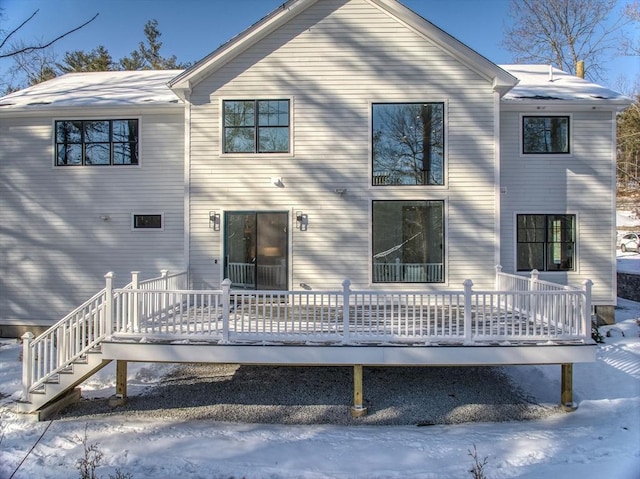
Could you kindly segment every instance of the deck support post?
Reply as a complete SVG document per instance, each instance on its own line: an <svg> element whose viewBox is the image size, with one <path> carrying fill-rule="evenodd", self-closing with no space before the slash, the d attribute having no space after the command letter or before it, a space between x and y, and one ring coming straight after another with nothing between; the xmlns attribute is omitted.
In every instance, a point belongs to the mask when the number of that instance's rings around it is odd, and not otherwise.
<svg viewBox="0 0 640 479"><path fill-rule="evenodd" d="M127 361L121 360L116 360L116 391L114 397L110 398L109 403L110 407L122 406L127 403Z"/></svg>
<svg viewBox="0 0 640 479"><path fill-rule="evenodd" d="M354 379L354 403L350 411L352 417L364 417L367 413L367 408L363 406L363 365L353 365Z"/></svg>
<svg viewBox="0 0 640 479"><path fill-rule="evenodd" d="M572 362L567 364L561 364L561 407L566 411L574 411L578 408L573 401L573 389L572 385L573 371L573 366Z"/></svg>

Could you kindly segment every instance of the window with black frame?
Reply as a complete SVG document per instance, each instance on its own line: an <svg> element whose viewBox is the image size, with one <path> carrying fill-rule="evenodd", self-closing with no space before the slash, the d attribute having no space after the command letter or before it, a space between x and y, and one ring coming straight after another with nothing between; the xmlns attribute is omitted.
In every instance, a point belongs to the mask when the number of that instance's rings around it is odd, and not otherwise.
<svg viewBox="0 0 640 479"><path fill-rule="evenodd" d="M163 229L163 214L142 214L132 213L133 229Z"/></svg>
<svg viewBox="0 0 640 479"><path fill-rule="evenodd" d="M445 162L444 103L373 103L372 108L372 182L373 186L399 185L443 185L445 180L444 169Z"/></svg>
<svg viewBox="0 0 640 479"><path fill-rule="evenodd" d="M522 121L522 133L523 131L522 147L523 154L570 154L570 143L569 120L569 116L523 116Z"/></svg>
<svg viewBox="0 0 640 479"><path fill-rule="evenodd" d="M55 166L98 166L139 165L138 153L139 135L137 119L118 119L116 120L60 120L55 122L55 140L56 144L55 159Z"/></svg>
<svg viewBox="0 0 640 479"><path fill-rule="evenodd" d="M530 271L535 269L539 271L572 271L575 267L575 239L576 233L575 226L576 220L575 215L539 214L518 214L517 219L517 271Z"/></svg>
<svg viewBox="0 0 640 479"><path fill-rule="evenodd" d="M290 149L290 100L276 99L274 100L223 100L224 153L288 153Z"/></svg>
<svg viewBox="0 0 640 479"><path fill-rule="evenodd" d="M375 200L372 205L373 219L373 259L373 282L403 283L407 282L422 283L439 283L444 281L444 201L381 201Z"/></svg>

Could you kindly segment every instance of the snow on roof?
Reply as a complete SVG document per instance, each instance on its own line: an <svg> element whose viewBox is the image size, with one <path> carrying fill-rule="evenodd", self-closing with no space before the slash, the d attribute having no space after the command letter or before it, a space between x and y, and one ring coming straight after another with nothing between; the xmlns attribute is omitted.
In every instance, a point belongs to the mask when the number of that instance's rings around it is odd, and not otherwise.
<svg viewBox="0 0 640 479"><path fill-rule="evenodd" d="M181 74L184 70L147 70L145 71L120 71L73 73L67 74L0 98L0 111L17 111L40 110L44 108L101 106L158 105L181 104L182 100L169 87L168 82ZM617 92L569 74L561 70L545 65L499 65L502 69L519 79L519 83L504 96L503 100L510 103L538 100L547 101L600 102L623 106L631 104L632 100Z"/></svg>
<svg viewBox="0 0 640 479"><path fill-rule="evenodd" d="M0 112L7 109L18 110L39 109L43 107L124 106L129 105L167 105L182 102L167 86L168 81L178 75L183 70L146 70L144 71L119 71L70 73L16 92L0 98Z"/></svg>
<svg viewBox="0 0 640 479"><path fill-rule="evenodd" d="M627 105L631 103L630 99L619 93L602 86L580 78L548 65L499 65L504 69L519 79L521 81L502 98L506 101L543 100L572 101L600 101L623 105Z"/></svg>

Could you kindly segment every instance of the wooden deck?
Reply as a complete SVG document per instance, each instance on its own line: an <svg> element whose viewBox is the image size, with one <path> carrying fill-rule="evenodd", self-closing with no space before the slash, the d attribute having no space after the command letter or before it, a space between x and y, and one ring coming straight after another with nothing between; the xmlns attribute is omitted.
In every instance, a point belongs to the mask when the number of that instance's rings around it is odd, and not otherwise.
<svg viewBox="0 0 640 479"><path fill-rule="evenodd" d="M110 274L104 289L37 338L29 334L23 337L23 410L34 410L68 391L112 359L118 363L118 383L126 382L126 363L130 361L149 362L195 362L315 366L352 365L359 382L353 386L361 394L362 366L453 366L527 364L561 364L563 373L563 398L570 386L571 363L596 361L596 346L591 337L590 281L581 289L539 281L534 274L529 278L498 272L495 291L475 291L470 280L465 281L463 291L352 291L348 281L337 291L260 291L232 290L230 281L225 279L220 290L184 290L186 275L168 275L140 283L135 273L130 285L114 290Z"/></svg>

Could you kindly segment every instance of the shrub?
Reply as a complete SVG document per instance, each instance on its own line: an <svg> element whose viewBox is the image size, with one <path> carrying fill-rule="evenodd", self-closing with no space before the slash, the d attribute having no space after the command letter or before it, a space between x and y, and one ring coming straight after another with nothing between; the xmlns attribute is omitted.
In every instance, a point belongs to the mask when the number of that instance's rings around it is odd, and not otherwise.
<svg viewBox="0 0 640 479"><path fill-rule="evenodd" d="M484 457L482 461L480 461L478 455L475 443L473 445L473 451L468 449L468 455L471 456L474 462L472 467L469 471L474 479L487 479L485 473L484 469L488 461L488 457Z"/></svg>

